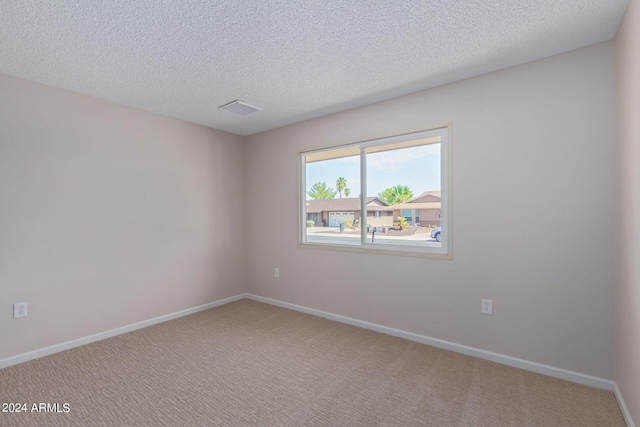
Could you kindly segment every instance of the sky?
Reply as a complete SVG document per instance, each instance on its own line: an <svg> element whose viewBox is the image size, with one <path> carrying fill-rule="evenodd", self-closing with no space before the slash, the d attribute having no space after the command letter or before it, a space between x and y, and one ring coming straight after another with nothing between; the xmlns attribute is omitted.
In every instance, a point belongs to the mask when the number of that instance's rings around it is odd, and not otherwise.
<svg viewBox="0 0 640 427"><path fill-rule="evenodd" d="M424 191L440 190L440 143L369 154L367 154L367 196L376 196L387 188L397 185L407 185L416 197ZM306 188L307 192L316 182L325 182L327 186L335 189L337 177L344 177L347 182L347 187L351 189L350 197L357 197L360 193L360 165L359 156L308 163L306 167Z"/></svg>

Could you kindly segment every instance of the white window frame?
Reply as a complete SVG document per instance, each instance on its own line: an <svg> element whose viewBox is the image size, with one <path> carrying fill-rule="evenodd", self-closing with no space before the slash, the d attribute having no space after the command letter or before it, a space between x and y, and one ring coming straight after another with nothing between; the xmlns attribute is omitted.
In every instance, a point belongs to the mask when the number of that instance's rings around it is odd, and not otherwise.
<svg viewBox="0 0 640 427"><path fill-rule="evenodd" d="M300 185L299 214L299 246L303 248L311 248L393 255L398 255L442 259L453 259L452 244L453 240L452 223L452 123L425 130L360 142L299 152L299 181ZM366 214L361 215L361 233L359 245L343 245L330 243L306 242L306 155L327 151L349 148L358 147L360 154L360 194L366 194L366 148L417 139L427 138L440 135L441 153L441 224L443 237L440 248L419 246L367 243ZM361 212L367 213L366 197L361 197Z"/></svg>

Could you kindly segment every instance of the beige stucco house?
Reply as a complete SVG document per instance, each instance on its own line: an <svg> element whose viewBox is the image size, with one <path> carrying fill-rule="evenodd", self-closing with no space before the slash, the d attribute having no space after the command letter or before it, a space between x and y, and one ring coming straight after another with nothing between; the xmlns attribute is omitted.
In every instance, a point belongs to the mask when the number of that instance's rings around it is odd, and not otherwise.
<svg viewBox="0 0 640 427"><path fill-rule="evenodd" d="M441 210L441 191L426 191L410 201L405 203L397 204L392 206L393 210L393 218L397 218L401 216L405 217L408 223L424 226L440 226Z"/></svg>
<svg viewBox="0 0 640 427"><path fill-rule="evenodd" d="M354 220L361 220L361 209L359 196L351 198L328 199L318 200L308 200L306 206L307 220L313 220L316 226L324 226L339 227L340 224L349 219ZM393 222L393 208L388 205L377 197L367 197L367 223L376 226L390 226Z"/></svg>
<svg viewBox="0 0 640 427"><path fill-rule="evenodd" d="M426 191L410 201L390 206L377 197L367 197L367 225L379 227L390 227L399 216L404 216L408 223L423 226L440 226L441 206L441 191ZM349 198L314 200L308 200L306 206L307 220L313 220L316 226L324 226L337 227L346 220L361 220L361 214L360 197Z"/></svg>

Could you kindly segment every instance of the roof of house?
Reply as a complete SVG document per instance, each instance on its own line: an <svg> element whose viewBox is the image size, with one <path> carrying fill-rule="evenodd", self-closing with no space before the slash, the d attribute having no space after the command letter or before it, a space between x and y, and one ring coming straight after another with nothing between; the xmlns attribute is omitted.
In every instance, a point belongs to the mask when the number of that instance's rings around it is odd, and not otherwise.
<svg viewBox="0 0 640 427"><path fill-rule="evenodd" d="M422 193L418 196L409 201L408 203L416 202L423 198L430 196L437 197L435 198L441 199L441 194L442 192L438 190L439 191L426 191Z"/></svg>
<svg viewBox="0 0 640 427"><path fill-rule="evenodd" d="M322 199L320 200L307 200L306 211L308 213L317 213L325 211L335 212L336 211L360 211L360 197L354 197L352 198ZM375 209L369 209L370 210L388 210L388 205L377 197L367 197L367 206Z"/></svg>
<svg viewBox="0 0 640 427"><path fill-rule="evenodd" d="M418 202L414 203L410 202L393 205L391 207L394 209L417 209L421 210L430 209L441 209L441 202L437 201L438 202L433 202Z"/></svg>
<svg viewBox="0 0 640 427"><path fill-rule="evenodd" d="M441 195L441 191L425 191L410 201L403 203L389 206L378 197L367 197L367 203L368 211L391 211L395 209L441 209L441 204L440 199ZM321 199L319 200L307 200L306 213L333 212L345 212L360 211L360 197L351 197L349 198Z"/></svg>

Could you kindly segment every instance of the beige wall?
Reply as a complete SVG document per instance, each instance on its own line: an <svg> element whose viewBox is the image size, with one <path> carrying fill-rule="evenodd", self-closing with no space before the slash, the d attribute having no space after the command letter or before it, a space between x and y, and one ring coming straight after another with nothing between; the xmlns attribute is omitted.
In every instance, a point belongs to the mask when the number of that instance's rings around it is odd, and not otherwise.
<svg viewBox="0 0 640 427"><path fill-rule="evenodd" d="M246 139L247 200L263 207L274 227L263 229L250 220L247 244L250 292L273 298L495 352L605 378L613 379L614 317L614 256L615 152L612 141L615 127L615 48L610 42L429 90L251 136ZM298 248L298 151L422 130L448 121L453 121L453 260L451 261ZM480 315L481 297L494 299L494 316ZM551 210L552 215L538 216L540 205ZM280 267L280 279L273 278L273 267ZM269 188L277 188L280 198L274 198ZM491 212L492 226L486 226L487 212Z"/></svg>
<svg viewBox="0 0 640 427"><path fill-rule="evenodd" d="M0 359L232 296L245 291L242 228L232 229L230 223L243 224L244 201L237 196L244 192L243 145L241 137L11 77L0 76ZM28 301L28 318L12 320L12 303Z"/></svg>
<svg viewBox="0 0 640 427"><path fill-rule="evenodd" d="M615 380L635 423L640 426L640 253L640 61L640 5L637 0L631 0L616 40L617 52L618 114L618 185L616 247L617 270L616 285L616 337Z"/></svg>
<svg viewBox="0 0 640 427"><path fill-rule="evenodd" d="M367 214L367 222L366 220L367 225L378 227L389 227L393 225L394 219L393 215L393 211L380 211L380 216L375 218L375 211L368 211Z"/></svg>
<svg viewBox="0 0 640 427"><path fill-rule="evenodd" d="M440 209L426 209L424 210L420 210L420 225L425 226L431 226L435 225L439 226L441 219L441 213ZM490 220L490 217L486 218Z"/></svg>

